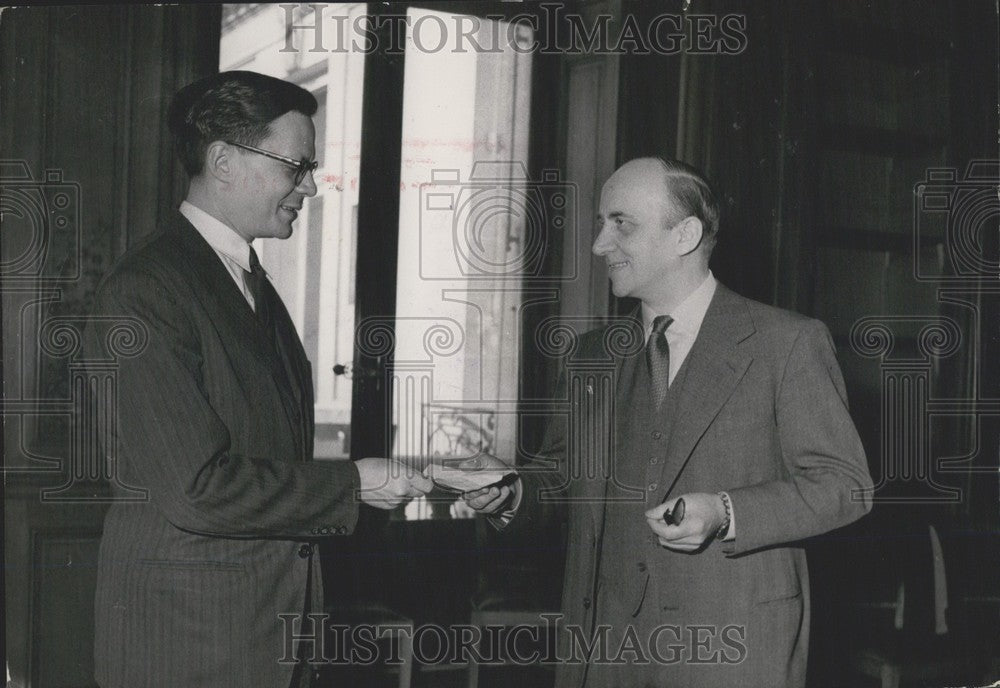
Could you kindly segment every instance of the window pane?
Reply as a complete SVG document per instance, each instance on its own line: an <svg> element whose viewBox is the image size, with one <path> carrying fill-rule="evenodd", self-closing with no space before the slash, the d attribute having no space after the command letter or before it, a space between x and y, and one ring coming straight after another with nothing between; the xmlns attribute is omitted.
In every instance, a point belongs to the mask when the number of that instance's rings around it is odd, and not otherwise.
<svg viewBox="0 0 1000 688"><path fill-rule="evenodd" d="M487 19L410 8L404 83L394 399L395 452L398 457L440 460L473 456L482 450L512 460L515 448L518 353L516 318L521 296L521 274L516 255L524 217L511 196L522 185L527 157L531 56L510 50L496 53L474 51L456 27L478 26L479 44L488 45L492 35L508 36L508 28L523 41L531 41L530 29ZM425 518L432 510L426 500L416 500L406 510L407 518ZM448 517L450 504L432 502L438 515Z"/></svg>

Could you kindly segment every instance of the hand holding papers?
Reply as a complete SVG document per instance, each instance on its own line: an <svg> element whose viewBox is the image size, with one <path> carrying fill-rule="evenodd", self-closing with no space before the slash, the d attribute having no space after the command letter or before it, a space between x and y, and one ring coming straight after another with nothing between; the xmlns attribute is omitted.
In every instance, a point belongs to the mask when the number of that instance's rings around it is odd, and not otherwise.
<svg viewBox="0 0 1000 688"><path fill-rule="evenodd" d="M478 469L474 468L465 469L456 467L440 465L429 465L425 471L426 475L438 485L446 488L463 492L469 492L490 486L503 480L508 476L516 474L512 469L482 468Z"/></svg>
<svg viewBox="0 0 1000 688"><path fill-rule="evenodd" d="M405 464L389 459L371 457L358 460L354 464L359 473L360 485L359 496L366 503L379 509L391 509L414 498L429 492L434 487L428 478Z"/></svg>
<svg viewBox="0 0 1000 688"><path fill-rule="evenodd" d="M514 485L518 483L517 472L501 460L488 454L482 454L474 458L463 461L456 467L433 465L427 467L426 473L436 483L450 489L462 491L463 498L469 507L480 513L491 514L498 512L509 504L514 493Z"/></svg>

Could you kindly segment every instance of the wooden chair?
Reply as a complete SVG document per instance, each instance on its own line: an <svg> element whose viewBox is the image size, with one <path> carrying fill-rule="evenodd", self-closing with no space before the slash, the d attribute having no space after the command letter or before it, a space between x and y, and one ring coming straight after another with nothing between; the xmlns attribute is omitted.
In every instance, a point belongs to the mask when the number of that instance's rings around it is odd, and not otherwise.
<svg viewBox="0 0 1000 688"><path fill-rule="evenodd" d="M542 628L546 625L542 614L556 614L559 609L559 585L551 583L561 581L562 567L559 555L551 556L550 547L557 547L558 538L548 538L543 534L532 538L533 545L539 548L543 556L533 557L516 542L494 532L484 518L477 518L476 538L480 561L478 590L471 599L470 624L478 628L481 639L486 626L530 626ZM467 684L468 688L478 688L480 676L480 665L470 656ZM490 666L513 666L506 657L491 658ZM538 560L548 560L541 566Z"/></svg>
<svg viewBox="0 0 1000 688"><path fill-rule="evenodd" d="M949 599L945 552L935 526L929 525L925 545L930 557L916 557L924 562L914 576L898 581L895 599L864 605L876 614L868 614L867 622L858 623L859 646L850 656L851 667L857 672L880 681L882 688L897 688L904 683L914 682L920 685L970 684L975 681L983 670L977 650L978 643L966 633L967 628L952 611ZM891 611L892 616L890 624L880 611Z"/></svg>
<svg viewBox="0 0 1000 688"><path fill-rule="evenodd" d="M369 685L368 677L376 673L398 675L397 688L410 688L413 674L413 654L412 639L415 631L413 620L377 603L372 602L342 607L331 607L326 610L331 624L355 628L363 625L386 630L385 637L376 638L379 655L374 665L360 669L356 666L326 666L319 669L318 686L355 685ZM338 641L333 631L328 628L327 642L330 647ZM346 681L337 674L352 673L350 680ZM388 664L385 660L392 657L394 664ZM391 645L394 641L397 645L394 651Z"/></svg>

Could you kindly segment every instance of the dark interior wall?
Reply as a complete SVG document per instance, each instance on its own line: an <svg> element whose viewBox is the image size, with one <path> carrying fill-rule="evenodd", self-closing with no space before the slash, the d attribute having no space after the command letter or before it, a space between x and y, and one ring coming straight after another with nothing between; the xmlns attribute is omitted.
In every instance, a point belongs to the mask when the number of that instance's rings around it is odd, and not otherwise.
<svg viewBox="0 0 1000 688"><path fill-rule="evenodd" d="M870 455L879 454L880 358L862 355L851 342L852 327L863 317L951 317L964 328L960 350L933 363L934 390L962 398L980 384L989 385L990 356L975 349L986 321L967 322L972 308L952 308L938 291L964 269L955 243L966 239L947 217L914 211L915 188L936 168L954 168L960 183L970 162L997 158L996 9L989 3L899 3L883 1L860 3L740 3L722 1L699 5L698 10L745 16L747 43L739 55L629 56L622 57L618 158L622 161L645 154L674 155L703 169L718 189L723 215L719 241L711 263L720 280L747 296L822 318L834 336ZM996 216L987 205L973 222L986 267L995 263ZM920 326L910 323L894 334L899 352L918 349ZM989 309L988 285L964 279L971 300ZM622 10L646 16L661 10L662 3L626 2ZM968 441L953 434L968 431L955 426L945 429L959 446ZM996 175L995 164L984 173Z"/></svg>
<svg viewBox="0 0 1000 688"><path fill-rule="evenodd" d="M4 8L0 22L0 143L2 152L3 228L0 233L3 334L4 426L4 520L6 653L14 685L75 686L92 685L93 594L105 488L94 480L70 429L78 389L71 385L82 315L100 277L129 245L153 231L161 214L177 205L184 191L183 179L172 158L164 120L168 95L192 79L216 71L218 62L219 7L162 7L122 6Z"/></svg>
<svg viewBox="0 0 1000 688"><path fill-rule="evenodd" d="M869 2L693 3L692 11L744 15L748 41L742 54L622 57L619 161L646 154L674 155L703 169L719 190L724 218L712 265L717 278L745 295L822 319L832 332L847 384L853 417L861 432L877 487L875 512L861 523L811 543L814 607L812 683L835 686L860 629L884 626L889 616L860 617L850 602L892 602L900 583L905 583L907 631L923 637L931 634L933 621L929 525L939 534L947 561L951 627L996 644L997 586L993 572L1000 566L996 415L991 409L998 387L997 244L1000 204L997 200L997 12L993 3ZM953 205L950 212L923 212L917 190L934 169L955 175L941 186ZM886 385L903 381L925 388L925 397L897 395ZM663 10L661 3L625 1L623 9L646 15ZM927 343L935 330L957 345L943 353ZM892 346L868 348L857 338L862 331L879 340Z"/></svg>
<svg viewBox="0 0 1000 688"><path fill-rule="evenodd" d="M688 14L719 18L729 16L742 23L747 40L733 52L717 45L702 52L687 51L676 55L627 55L622 58L618 144L620 162L644 155L675 157L701 169L716 187L722 209L720 241L714 252L712 266L717 276L729 286L750 297L774 303L778 271L775 264L778 239L789 231L782 223L780 203L788 197L785 175L789 156L796 155L784 143L801 121L788 116L788 109L796 106L788 89L788 53L796 46L794 10L779 3L707 2L692 7ZM680 3L661 3L640 1L624 2L623 11L636 14L647 26L655 16L667 11L683 16ZM686 24L689 32L695 19Z"/></svg>

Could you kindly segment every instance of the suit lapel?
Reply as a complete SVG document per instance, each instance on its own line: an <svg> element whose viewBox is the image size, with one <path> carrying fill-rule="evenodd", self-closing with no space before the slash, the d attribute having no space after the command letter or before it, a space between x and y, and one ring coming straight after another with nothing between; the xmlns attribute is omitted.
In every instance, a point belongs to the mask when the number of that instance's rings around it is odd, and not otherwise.
<svg viewBox="0 0 1000 688"><path fill-rule="evenodd" d="M201 280L202 285L196 290L213 323L219 329L231 329L231 335L219 334L227 339L236 339L246 345L245 350L249 350L271 373L300 456L305 456L311 444L308 429L303 427L303 406L311 403L311 378L306 382L303 378L303 370L296 366L296 362L305 360L300 347L293 351L277 351L272 334L263 332L253 310L216 253L184 216L177 212L174 219L174 236L191 265L194 279ZM289 317L273 287L268 282L267 287L272 301L279 306L274 315L276 326L283 331L285 338L297 336Z"/></svg>
<svg viewBox="0 0 1000 688"><path fill-rule="evenodd" d="M739 344L754 333L755 329L744 299L719 284L686 363L688 367L676 407L678 415L673 425L660 485L666 486L658 495L660 500L668 496L688 461L695 447L744 376L753 358L740 351Z"/></svg>
<svg viewBox="0 0 1000 688"><path fill-rule="evenodd" d="M195 291L202 296L202 302L210 311L213 322L229 324L237 329L237 334L246 340L260 343L260 335L253 310L216 253L184 216L177 212L173 230L177 241L190 261L194 278L202 281L203 287ZM264 353L258 349L257 354L262 357Z"/></svg>

